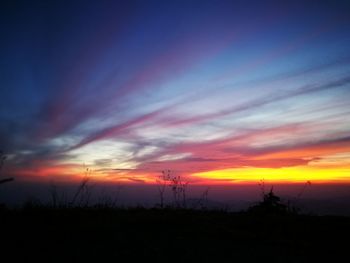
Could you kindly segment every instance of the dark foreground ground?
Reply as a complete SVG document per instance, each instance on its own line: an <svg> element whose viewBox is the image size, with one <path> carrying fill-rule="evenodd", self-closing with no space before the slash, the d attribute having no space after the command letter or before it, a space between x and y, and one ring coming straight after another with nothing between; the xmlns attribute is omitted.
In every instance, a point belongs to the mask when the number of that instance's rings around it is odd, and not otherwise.
<svg viewBox="0 0 350 263"><path fill-rule="evenodd" d="M159 262L209 261L214 262L350 262L350 218L284 215L253 215L245 213L231 213L212 211L137 209L54 209L32 208L20 210L4 210L0 212L1 238L1 254L0 262L23 262L43 260L47 262L128 262L132 260Z"/></svg>

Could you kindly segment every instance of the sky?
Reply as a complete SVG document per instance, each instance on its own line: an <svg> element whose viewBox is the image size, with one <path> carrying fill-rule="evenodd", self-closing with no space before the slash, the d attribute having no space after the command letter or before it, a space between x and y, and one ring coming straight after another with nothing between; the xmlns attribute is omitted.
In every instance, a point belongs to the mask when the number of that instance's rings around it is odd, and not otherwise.
<svg viewBox="0 0 350 263"><path fill-rule="evenodd" d="M181 1L1 1L0 82L0 148L7 157L0 176L13 176L18 182L76 182L87 175L97 181L110 184L117 183L140 185L155 184L164 169L194 185L256 184L262 180L272 183L350 184L350 4L345 1Z"/></svg>

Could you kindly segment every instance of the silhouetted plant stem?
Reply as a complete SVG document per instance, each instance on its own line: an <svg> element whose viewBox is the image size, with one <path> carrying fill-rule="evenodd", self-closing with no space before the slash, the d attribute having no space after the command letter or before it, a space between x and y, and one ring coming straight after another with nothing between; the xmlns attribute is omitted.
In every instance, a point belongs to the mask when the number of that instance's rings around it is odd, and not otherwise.
<svg viewBox="0 0 350 263"><path fill-rule="evenodd" d="M4 155L3 152L0 151L0 173L1 171L5 161L7 158L8 157ZM0 179L0 184L2 184L13 181L15 179L11 177L9 178Z"/></svg>

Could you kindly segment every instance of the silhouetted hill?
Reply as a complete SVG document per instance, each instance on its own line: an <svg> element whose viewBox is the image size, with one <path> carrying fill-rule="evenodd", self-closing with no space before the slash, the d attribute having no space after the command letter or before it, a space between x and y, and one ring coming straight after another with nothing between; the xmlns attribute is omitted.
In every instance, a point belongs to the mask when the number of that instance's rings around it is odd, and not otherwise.
<svg viewBox="0 0 350 263"><path fill-rule="evenodd" d="M22 262L32 259L43 259L47 262L55 261L66 262L81 262L85 261L104 262L126 262L130 260L146 260L166 262L171 261L183 262L187 261L238 262L311 262L324 261L333 262L346 254L348 243L343 241L348 239L350 235L350 218L344 217L333 217L277 215L254 215L246 213L230 213L222 211L204 211L165 209L92 209L73 208L69 209L56 209L41 207L28 207L21 210L6 210L1 212L2 240L2 257Z"/></svg>

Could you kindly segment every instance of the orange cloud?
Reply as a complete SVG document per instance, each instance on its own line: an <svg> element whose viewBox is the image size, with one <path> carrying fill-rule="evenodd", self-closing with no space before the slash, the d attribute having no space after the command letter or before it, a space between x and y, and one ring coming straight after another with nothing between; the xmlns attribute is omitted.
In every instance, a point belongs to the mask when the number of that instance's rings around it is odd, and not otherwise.
<svg viewBox="0 0 350 263"><path fill-rule="evenodd" d="M283 147L280 149L276 148L266 152L258 155L251 159L260 160L273 159L298 158L313 158L331 154L342 153L350 152L350 138L344 138L342 139L332 140L320 142L312 143L308 145L299 145L287 147Z"/></svg>

